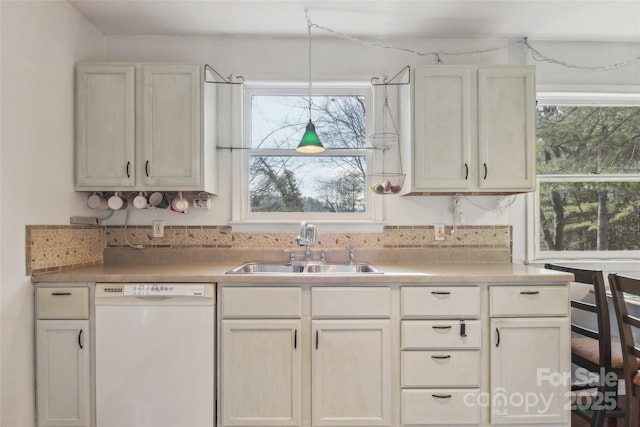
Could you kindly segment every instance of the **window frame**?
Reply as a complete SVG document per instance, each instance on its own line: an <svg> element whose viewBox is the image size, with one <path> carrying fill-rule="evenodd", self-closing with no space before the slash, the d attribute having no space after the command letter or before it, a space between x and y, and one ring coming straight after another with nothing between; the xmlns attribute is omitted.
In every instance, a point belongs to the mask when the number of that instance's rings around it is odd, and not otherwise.
<svg viewBox="0 0 640 427"><path fill-rule="evenodd" d="M302 221L313 221L317 223L331 223L338 226L342 224L352 227L357 224L370 225L382 223L382 204L378 197L374 197L365 186L366 211L362 213L280 212L249 212L249 162L252 155L305 157L318 156L326 157L331 156L365 156L367 164L366 176L379 168L381 156L366 143L365 148L353 149L328 149L321 154L305 154L296 152L295 149L263 149L251 147L252 140L251 117L252 97L273 95L278 96L308 96L309 92L307 83L244 83L242 93L242 120L241 153L233 160L234 170L232 186L234 195L239 196L232 208L232 225L274 225L281 224L285 226L292 223L298 224ZM369 83L314 83L311 96L336 95L346 95L365 96L365 117L368 135L374 128L374 116L373 111L376 104L373 91Z"/></svg>
<svg viewBox="0 0 640 427"><path fill-rule="evenodd" d="M527 194L526 219L526 231L527 235L526 254L527 262L531 263L562 260L575 261L590 260L613 261L640 261L640 250L623 251L619 250L603 251L550 251L541 249L539 204L540 200L540 183L555 182L638 182L640 174L597 175L585 174L540 174L536 173L536 191ZM640 94L631 93L565 92L552 92L538 91L537 96L537 105L593 106L608 106L612 107L631 106L640 107Z"/></svg>

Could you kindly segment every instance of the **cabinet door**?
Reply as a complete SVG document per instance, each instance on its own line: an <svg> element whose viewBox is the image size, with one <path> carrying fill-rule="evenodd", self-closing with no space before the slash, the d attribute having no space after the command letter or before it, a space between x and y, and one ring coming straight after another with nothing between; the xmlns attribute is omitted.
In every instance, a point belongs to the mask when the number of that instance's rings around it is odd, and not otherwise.
<svg viewBox="0 0 640 427"><path fill-rule="evenodd" d="M486 190L493 189L503 191L535 191L535 181L535 70L531 67L496 67L494 68L480 68L478 72L478 99L479 177L479 188Z"/></svg>
<svg viewBox="0 0 640 427"><path fill-rule="evenodd" d="M134 157L135 153L135 67L131 65L94 65L87 64L76 66L76 187L81 190L93 187L130 187L135 185Z"/></svg>
<svg viewBox="0 0 640 427"><path fill-rule="evenodd" d="M196 65L168 64L170 65L143 65L142 72L142 153L140 168L142 168L142 182L147 187L162 186L166 189L177 186L183 189L201 184L201 141L201 87L202 83L200 68Z"/></svg>
<svg viewBox="0 0 640 427"><path fill-rule="evenodd" d="M531 319L521 318L491 320L491 401L494 405L491 409L491 424L501 424L568 423L569 419L570 351L570 327L568 317Z"/></svg>
<svg viewBox="0 0 640 427"><path fill-rule="evenodd" d="M470 160L471 137L475 143L475 137L471 133L471 88L472 84L471 69L467 67L434 67L432 68L416 68L414 76L414 154L413 158L414 186L416 190L449 190L458 189L463 190L469 188L472 175Z"/></svg>
<svg viewBox="0 0 640 427"><path fill-rule="evenodd" d="M223 320L222 326L221 376L222 422L224 426L299 426L301 422L301 324L300 320Z"/></svg>
<svg viewBox="0 0 640 427"><path fill-rule="evenodd" d="M38 427L66 427L89 426L90 422L90 354L89 345L90 341L88 320L37 320L36 341L37 423Z"/></svg>
<svg viewBox="0 0 640 427"><path fill-rule="evenodd" d="M314 426L389 426L391 405L391 364L390 320L367 320L335 321L312 321L313 346L312 357L312 414Z"/></svg>

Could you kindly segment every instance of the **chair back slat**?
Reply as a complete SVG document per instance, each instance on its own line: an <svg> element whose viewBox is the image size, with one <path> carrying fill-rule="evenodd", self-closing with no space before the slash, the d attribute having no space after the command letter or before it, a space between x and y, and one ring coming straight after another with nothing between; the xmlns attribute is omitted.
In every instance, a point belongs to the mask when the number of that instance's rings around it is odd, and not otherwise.
<svg viewBox="0 0 640 427"><path fill-rule="evenodd" d="M575 333L579 334L583 336L598 340L600 339L600 334L592 329L587 328L579 325L573 324L571 326L571 331Z"/></svg>
<svg viewBox="0 0 640 427"><path fill-rule="evenodd" d="M597 313L598 309L596 305L594 304L572 299L571 302L571 307L574 308L593 313Z"/></svg>
<svg viewBox="0 0 640 427"><path fill-rule="evenodd" d="M633 316L627 314L624 318L623 321L628 324L636 328L640 328L640 318Z"/></svg>

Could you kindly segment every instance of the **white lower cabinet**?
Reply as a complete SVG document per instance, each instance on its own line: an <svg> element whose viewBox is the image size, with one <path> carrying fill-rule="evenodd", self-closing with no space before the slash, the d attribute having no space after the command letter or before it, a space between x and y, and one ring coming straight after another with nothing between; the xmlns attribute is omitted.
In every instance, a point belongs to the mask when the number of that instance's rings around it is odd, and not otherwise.
<svg viewBox="0 0 640 427"><path fill-rule="evenodd" d="M36 289L36 410L38 427L90 427L91 423L91 407L90 350L91 336L90 332L88 288L58 288L44 287Z"/></svg>
<svg viewBox="0 0 640 427"><path fill-rule="evenodd" d="M555 282L528 285L488 284L314 284L223 284L219 287L220 339L218 425L225 427L266 426L335 427L450 427L530 426L565 427L570 426L570 412L566 403L569 387L563 379L570 371L570 331L568 303L568 284Z"/></svg>
<svg viewBox="0 0 640 427"><path fill-rule="evenodd" d="M559 286L492 286L490 290L491 333L490 346L491 425L537 425L541 424L568 425L570 418L569 404L570 390L570 332L568 288Z"/></svg>
<svg viewBox="0 0 640 427"><path fill-rule="evenodd" d="M222 284L220 288L221 336L220 349L220 414L218 418L222 426L372 426L392 427L392 357L390 287L345 287L239 286Z"/></svg>
<svg viewBox="0 0 640 427"><path fill-rule="evenodd" d="M222 320L222 338L224 345L222 351L222 364L223 380L222 384L223 416L223 424L227 426L299 426L301 422L301 352L299 341L301 326L301 320L259 319L261 320Z"/></svg>
<svg viewBox="0 0 640 427"><path fill-rule="evenodd" d="M312 414L314 426L390 426L391 412L391 357L390 320L313 320L312 325L312 335L315 339L314 348L312 352Z"/></svg>
<svg viewBox="0 0 640 427"><path fill-rule="evenodd" d="M492 334L491 347L491 380L492 400L491 421L493 425L508 424L559 423L568 421L569 395L568 385L570 377L570 345L570 326L565 318L515 318L513 319L491 319Z"/></svg>
<svg viewBox="0 0 640 427"><path fill-rule="evenodd" d="M225 426L300 426L302 422L302 356L301 341L302 331L301 308L301 287L273 287L269 286L233 287L220 286L219 308L221 313L220 378L220 411L219 422Z"/></svg>
<svg viewBox="0 0 640 427"><path fill-rule="evenodd" d="M403 317L401 323L401 417L403 426L480 425L481 413L477 400L481 379L481 355L482 331L480 320L475 318L480 316L480 288L476 287L402 287L401 300ZM447 311L453 315L446 316Z"/></svg>

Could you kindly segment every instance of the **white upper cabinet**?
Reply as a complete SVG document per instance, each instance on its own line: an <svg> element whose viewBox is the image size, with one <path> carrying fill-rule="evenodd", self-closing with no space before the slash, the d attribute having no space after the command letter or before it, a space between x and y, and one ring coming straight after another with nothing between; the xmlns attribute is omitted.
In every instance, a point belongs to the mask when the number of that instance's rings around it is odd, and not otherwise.
<svg viewBox="0 0 640 427"><path fill-rule="evenodd" d="M128 188L135 186L135 67L131 65L78 65L76 81L76 185L79 189L83 187L115 187Z"/></svg>
<svg viewBox="0 0 640 427"><path fill-rule="evenodd" d="M535 187L535 70L533 66L495 66L485 67L440 65L431 67L417 67L412 70L412 84L401 94L406 97L401 103L406 111L401 120L401 140L403 156L409 169L403 190L403 194L474 193L511 193L533 191Z"/></svg>
<svg viewBox="0 0 640 427"><path fill-rule="evenodd" d="M453 188L468 189L471 185L470 173L471 149L471 111L472 107L471 92L472 80L471 69L467 67L450 68L439 67L433 68L419 68L414 71L415 120L413 128L414 134L414 143L412 160L414 187L418 189L438 189L445 190Z"/></svg>
<svg viewBox="0 0 640 427"><path fill-rule="evenodd" d="M77 68L77 121L76 190L175 190L216 192L216 85L204 84L204 70L202 66L189 64L79 64Z"/></svg>
<svg viewBox="0 0 640 427"><path fill-rule="evenodd" d="M494 67L478 69L478 164L479 168L478 185L482 190L509 191L535 191L535 72L533 67Z"/></svg>

